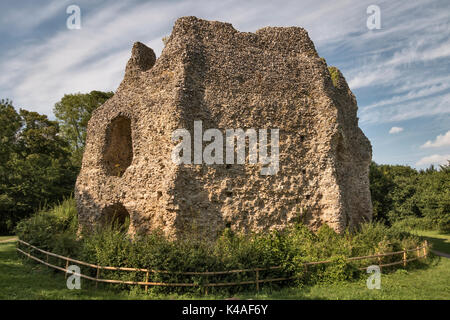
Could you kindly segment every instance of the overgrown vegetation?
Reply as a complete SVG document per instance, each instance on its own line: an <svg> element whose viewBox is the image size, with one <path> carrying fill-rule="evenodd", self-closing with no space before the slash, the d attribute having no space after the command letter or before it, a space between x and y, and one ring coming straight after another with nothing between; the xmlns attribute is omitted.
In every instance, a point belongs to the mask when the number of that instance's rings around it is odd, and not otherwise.
<svg viewBox="0 0 450 320"><path fill-rule="evenodd" d="M41 211L17 225L17 235L22 239L44 249L95 264L106 266L113 266L147 268L177 272L196 271L219 271L277 266L282 266L281 270L262 271L259 278L270 278L298 276L297 285L301 286L319 283L331 283L356 279L365 274L357 268L372 264L374 260L365 260L349 262L345 258L401 250L405 248L414 248L420 244L420 238L395 227L389 228L380 223L365 224L357 231L338 234L325 225L315 234L303 225L298 224L287 230L256 235L242 235L233 233L230 229L226 229L216 242L208 242L198 238L186 238L174 241L170 241L160 234L138 235L132 241L123 230L114 225L110 225L94 232L77 237L76 232L76 213L73 199L68 199L50 210ZM253 280L255 276L253 272L237 274L230 274L215 276L189 276L177 274L156 273L151 275L151 281L160 282L193 282L201 284L207 282L229 282ZM141 273L109 271L102 270L102 278L143 281L145 274ZM202 288L180 288L152 287L152 293L183 292L201 293ZM309 272L305 273L303 262L319 261L331 259L332 263L325 265L309 266ZM236 287L215 288L213 292L233 292L245 290L249 287L244 285ZM399 256L383 257L383 264L401 260ZM275 283L264 286L275 287L286 285L286 283ZM82 271L95 277L95 269ZM59 265L63 266L64 262L60 260ZM58 263L55 258L51 263ZM416 256L411 251L410 256Z"/></svg>

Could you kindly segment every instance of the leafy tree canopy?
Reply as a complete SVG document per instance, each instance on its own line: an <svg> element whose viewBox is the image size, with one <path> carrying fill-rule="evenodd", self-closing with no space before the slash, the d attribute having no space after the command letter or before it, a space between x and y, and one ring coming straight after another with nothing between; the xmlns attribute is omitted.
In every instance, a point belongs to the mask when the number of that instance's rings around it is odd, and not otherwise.
<svg viewBox="0 0 450 320"><path fill-rule="evenodd" d="M49 120L45 115L21 109L18 114L9 100L0 100L0 138L1 142L0 183L0 233L10 232L15 224L21 219L31 214L41 206L47 203L51 204L68 195L72 192L76 176L77 170L71 162L68 142L60 136L58 122Z"/></svg>
<svg viewBox="0 0 450 320"><path fill-rule="evenodd" d="M77 166L81 166L81 161L86 139L86 128L93 111L100 106L107 100L112 97L114 93L112 92L90 91L92 92L84 94L80 93L72 94L67 94L58 102L54 105L54 113L60 124L62 136L68 141L73 162Z"/></svg>

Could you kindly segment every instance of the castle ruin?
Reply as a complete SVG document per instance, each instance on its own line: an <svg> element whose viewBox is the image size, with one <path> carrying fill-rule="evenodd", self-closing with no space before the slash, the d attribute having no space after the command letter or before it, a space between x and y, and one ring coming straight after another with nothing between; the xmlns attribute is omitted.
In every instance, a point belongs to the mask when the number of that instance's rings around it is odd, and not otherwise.
<svg viewBox="0 0 450 320"><path fill-rule="evenodd" d="M82 168L77 180L75 193L81 229L91 228L115 217L121 222L130 217L129 233L161 231L170 239L189 233L200 232L213 240L225 227L241 232L260 232L283 228L300 219L314 230L326 223L339 232L371 219L372 209L368 174L372 151L370 143L358 126L357 103L342 74L319 57L306 31L298 27L265 27L253 33L236 31L231 24L188 17L177 20L158 60L153 50L138 42L134 44L123 80L113 97L95 110L89 122ZM171 154L176 143L172 139L173 130L184 128L193 133L195 121L202 121L203 129L216 128L220 130L231 128L279 129L279 169L274 175L261 175L261 163L229 164L177 164L172 161Z"/></svg>

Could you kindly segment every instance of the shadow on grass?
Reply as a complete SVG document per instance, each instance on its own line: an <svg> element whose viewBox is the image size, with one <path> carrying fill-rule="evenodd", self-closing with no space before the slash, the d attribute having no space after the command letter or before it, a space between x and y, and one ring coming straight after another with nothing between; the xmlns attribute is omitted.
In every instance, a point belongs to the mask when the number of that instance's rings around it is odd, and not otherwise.
<svg viewBox="0 0 450 320"><path fill-rule="evenodd" d="M450 254L450 243L447 239L439 238L428 236L421 236L429 242L432 243L432 249L438 251L448 254Z"/></svg>
<svg viewBox="0 0 450 320"><path fill-rule="evenodd" d="M263 292L263 296L261 298L265 299L276 300L327 300L322 297L316 296L311 296L311 286L308 285L303 287L292 286L286 287L276 290L270 290ZM261 297L259 295L255 295L256 300ZM264 297L264 293L268 295Z"/></svg>

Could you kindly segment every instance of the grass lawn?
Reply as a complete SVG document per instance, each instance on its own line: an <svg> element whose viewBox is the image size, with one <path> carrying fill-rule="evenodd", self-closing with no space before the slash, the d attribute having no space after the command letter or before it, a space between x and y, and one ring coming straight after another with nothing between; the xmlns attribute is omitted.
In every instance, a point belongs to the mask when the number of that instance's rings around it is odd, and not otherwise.
<svg viewBox="0 0 450 320"><path fill-rule="evenodd" d="M438 257L430 268L411 270L406 270L400 269L393 273L381 276L381 290L374 289L372 290L367 289L365 280L327 285L317 285L301 289L293 288L287 288L271 293L258 296L259 299L331 299L335 300L352 299L364 300L373 299L383 300L386 299L392 300L397 299L429 299L438 300L442 299L446 300L450 300L450 259ZM241 295L242 298L254 298L251 296Z"/></svg>
<svg viewBox="0 0 450 320"><path fill-rule="evenodd" d="M439 232L435 231L429 231L415 230L414 233L418 234L418 235L423 237L432 243L433 247L432 249L445 253L450 254L450 234L440 234Z"/></svg>
<svg viewBox="0 0 450 320"><path fill-rule="evenodd" d="M12 236L0 236L0 241L4 241L12 239L16 239L18 237Z"/></svg>
<svg viewBox="0 0 450 320"><path fill-rule="evenodd" d="M247 299L445 299L450 300L450 259L435 257L428 267L406 270L401 269L389 274L383 274L381 278L381 290L367 290L365 279L353 282L349 282L300 288L286 288L276 291L262 290L260 294L256 294L252 291L241 294L236 294L234 298ZM68 290L63 273L54 271L44 266L31 262L22 262L15 250L16 243L0 243L0 299L221 299L230 297L217 295L201 296L197 297L185 295L161 295L157 296L145 295L142 290L120 291L114 291L107 285L101 285L97 290L93 283L82 279L82 290ZM441 235L435 232L421 232L420 235L426 236L434 245L434 249L445 252L449 252L450 235ZM0 241L5 240L12 237L0 237Z"/></svg>
<svg viewBox="0 0 450 320"><path fill-rule="evenodd" d="M121 299L126 298L126 295L115 295L108 291L96 290L89 282L83 283L82 290L71 290L67 289L63 272L55 272L42 265L32 262L27 262L23 263L15 249L17 243L0 243L0 299L109 299Z"/></svg>

